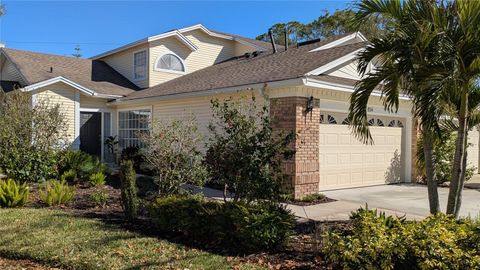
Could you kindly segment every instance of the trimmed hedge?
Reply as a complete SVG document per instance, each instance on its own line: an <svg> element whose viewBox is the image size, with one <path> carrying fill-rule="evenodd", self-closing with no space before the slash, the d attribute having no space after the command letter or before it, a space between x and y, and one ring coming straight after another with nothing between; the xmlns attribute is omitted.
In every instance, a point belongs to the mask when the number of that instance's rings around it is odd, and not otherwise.
<svg viewBox="0 0 480 270"><path fill-rule="evenodd" d="M206 201L200 198L192 197L168 197L158 199L150 208L150 213L153 221L159 230L166 232L180 233L197 243L216 245L230 251L248 253L263 250L273 250L281 247L292 233L295 222L293 215L287 210L277 204L263 202L256 204L248 204L237 202L228 202Z"/></svg>
<svg viewBox="0 0 480 270"><path fill-rule="evenodd" d="M480 269L480 222L467 219L457 220L452 217L441 214L429 217L419 222L409 221L399 218L387 217L383 214L378 215L376 211L361 209L352 215L354 226L352 231L342 233L332 232L326 234L324 243L323 251L330 263L339 268L346 269L468 269Z"/></svg>

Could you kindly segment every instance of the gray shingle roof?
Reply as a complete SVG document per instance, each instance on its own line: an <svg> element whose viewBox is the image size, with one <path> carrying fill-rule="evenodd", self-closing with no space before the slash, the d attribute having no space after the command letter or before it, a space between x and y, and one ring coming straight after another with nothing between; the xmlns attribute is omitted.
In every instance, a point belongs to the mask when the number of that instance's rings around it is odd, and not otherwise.
<svg viewBox="0 0 480 270"><path fill-rule="evenodd" d="M96 92L100 94L117 95L126 95L140 89L131 82L104 62L97 60L85 59L63 56L39 53L6 48L1 48L0 51L4 53L8 59L12 61L26 80L28 85L33 84L50 79L61 76ZM49 71L52 67L52 72Z"/></svg>
<svg viewBox="0 0 480 270"><path fill-rule="evenodd" d="M267 82L277 81L303 77L307 73L338 58L355 51L365 46L366 42L360 42L318 51L312 52L309 51L341 37L332 37L318 42L298 47L294 47L290 48L286 51L281 51L274 54L271 51L262 53L255 57L242 57L234 58L194 72L150 88L129 94L124 100L136 99L170 95L195 92L209 90Z"/></svg>

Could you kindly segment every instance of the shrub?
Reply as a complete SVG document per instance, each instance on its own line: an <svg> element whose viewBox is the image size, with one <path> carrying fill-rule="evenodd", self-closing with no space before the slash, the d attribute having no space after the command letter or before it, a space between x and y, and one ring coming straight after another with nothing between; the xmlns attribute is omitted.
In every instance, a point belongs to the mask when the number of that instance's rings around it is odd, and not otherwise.
<svg viewBox="0 0 480 270"><path fill-rule="evenodd" d="M108 194L102 191L97 191L91 194L90 195L90 200L95 206L104 208L109 198Z"/></svg>
<svg viewBox="0 0 480 270"><path fill-rule="evenodd" d="M261 250L271 250L282 246L292 232L295 222L293 216L284 208L276 204L271 203L247 204L239 202L230 202L222 203L214 201L206 201L200 198L186 197L159 198L151 207L149 211L155 225L162 231L180 233L186 235L188 239L199 243L216 245L231 251L242 252L253 252Z"/></svg>
<svg viewBox="0 0 480 270"><path fill-rule="evenodd" d="M106 171L106 165L100 161L98 157L90 155L84 152L77 150L73 150L69 149L61 152L59 163L58 161L59 167L60 175L67 173L68 179L72 179L73 174L75 179L70 183L78 181L89 181L90 176L100 173L104 174Z"/></svg>
<svg viewBox="0 0 480 270"><path fill-rule="evenodd" d="M133 163L135 171L140 171L145 165L145 158L143 154L141 152L139 147L135 146L130 146L122 150L121 156L121 160L131 160Z"/></svg>
<svg viewBox="0 0 480 270"><path fill-rule="evenodd" d="M73 183L76 180L77 174L74 170L71 169L66 171L61 175L61 180L69 183Z"/></svg>
<svg viewBox="0 0 480 270"><path fill-rule="evenodd" d="M324 194L318 193L313 193L311 194L306 195L300 200L303 202L312 202L322 200L326 198Z"/></svg>
<svg viewBox="0 0 480 270"><path fill-rule="evenodd" d="M134 220L137 216L138 201L137 197L136 182L136 174L133 167L133 162L128 160L123 160L120 165L121 167L120 173L121 185L121 191L122 207L124 211L126 218L130 220Z"/></svg>
<svg viewBox="0 0 480 270"><path fill-rule="evenodd" d="M11 179L7 179L9 180L4 180L0 181L0 207L19 207L23 206L27 202L29 195L29 189L26 183L21 184Z"/></svg>
<svg viewBox="0 0 480 270"><path fill-rule="evenodd" d="M282 161L291 157L294 152L288 147L294 138L294 133L284 134L274 134L271 125L269 112L266 105L261 109L257 108L255 97L252 97L251 102L243 99L238 102L227 100L221 103L217 100L212 100L212 108L214 115L214 121L209 126L211 136L205 160L211 177L217 184L224 185L235 194L234 200L242 200L251 201L257 199L279 200L280 195L280 187L285 178L282 168Z"/></svg>
<svg viewBox="0 0 480 270"><path fill-rule="evenodd" d="M469 220L457 220L452 217L440 214L435 216L431 216L419 222L406 221L402 218L387 217L383 214L379 214L375 211L361 209L352 215L353 225L353 231L341 233L335 232L326 233L323 249L327 259L336 266L345 269L478 269L480 265L480 252L478 248L478 243L471 242L478 233L475 223Z"/></svg>
<svg viewBox="0 0 480 270"><path fill-rule="evenodd" d="M67 204L73 200L75 193L74 189L68 185L65 181L52 180L47 182L45 186L40 190L40 196L43 202L49 206L60 205Z"/></svg>
<svg viewBox="0 0 480 270"><path fill-rule="evenodd" d="M178 194L181 190L181 186L184 182L199 185L204 183L208 174L202 162L203 157L197 147L202 138L199 134L195 119L192 117L179 120L163 121L158 121L153 124L152 132L143 137L146 146L143 151L145 152L145 157L150 166L154 169L155 182L158 187L159 194L164 195Z"/></svg>
<svg viewBox="0 0 480 270"><path fill-rule="evenodd" d="M65 146L67 141L65 120L58 105L50 104L46 97L38 98L34 106L32 106L32 98L30 93L25 93L20 91L16 91L5 94L0 89L0 167L5 174L10 178L23 182L40 182L51 178L56 175L56 160L58 151Z"/></svg>
<svg viewBox="0 0 480 270"><path fill-rule="evenodd" d="M456 133L452 133L444 136L443 139L438 139L434 140L433 146L434 164L437 181L440 184L450 181L452 176L452 169L455 152L456 144ZM426 178L425 174L424 151L422 137L421 136L417 143L417 166L421 173L420 177L423 182ZM468 165L465 173L465 181L469 180L473 177L476 167ZM469 143L467 149L470 145Z"/></svg>
<svg viewBox="0 0 480 270"><path fill-rule="evenodd" d="M100 186L105 185L105 181L106 177L104 173L100 172L98 172L93 174L89 177L89 181L90 185L95 186Z"/></svg>

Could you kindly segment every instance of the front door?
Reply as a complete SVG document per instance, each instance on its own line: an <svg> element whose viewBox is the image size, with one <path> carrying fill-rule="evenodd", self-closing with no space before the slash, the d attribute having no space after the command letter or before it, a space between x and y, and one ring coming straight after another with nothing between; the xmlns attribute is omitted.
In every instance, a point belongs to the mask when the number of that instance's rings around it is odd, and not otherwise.
<svg viewBox="0 0 480 270"><path fill-rule="evenodd" d="M101 112L80 112L80 150L93 155L100 157L101 155Z"/></svg>

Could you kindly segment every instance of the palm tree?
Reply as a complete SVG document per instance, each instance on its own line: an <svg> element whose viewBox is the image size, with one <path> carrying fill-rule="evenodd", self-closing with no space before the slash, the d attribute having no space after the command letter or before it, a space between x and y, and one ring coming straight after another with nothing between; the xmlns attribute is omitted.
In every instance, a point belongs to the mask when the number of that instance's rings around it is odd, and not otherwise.
<svg viewBox="0 0 480 270"><path fill-rule="evenodd" d="M365 0L358 5L358 12L354 20L359 23L373 16L381 16L390 20L391 28L380 38L373 39L364 51L359 54L358 60L359 64L358 69L363 78L356 86L355 90L351 97L350 112L351 125L354 133L366 143L372 143L372 139L367 122L367 106L371 93L375 90L381 91L381 98L387 111L394 112L398 111L399 96L404 93L412 98L414 115L419 119L422 128L429 201L431 214L440 212L437 185L433 161L433 146L432 141L439 129L437 120L441 114L441 107L435 105L439 99L439 95L428 95L426 89L432 85L424 84L423 79L432 66L439 65L432 56L438 39L426 24L422 20L434 12L434 7L425 2L410 1L402 2L393 0L389 1ZM369 65L374 62L378 63L379 67L373 72L366 74Z"/></svg>
<svg viewBox="0 0 480 270"><path fill-rule="evenodd" d="M456 147L449 196L447 206L447 214L458 216L465 177L467 134L467 127L470 87L480 73L480 1L458 0L454 1L414 0L405 1L395 0L364 0L358 6L359 12L356 18L357 22L361 22L362 18L379 15L389 17L394 21L393 31L389 31L382 39L373 40L371 45L359 58L359 69L363 75L369 62L380 58L382 65L386 63L386 67L382 66L376 74L368 74L358 85L351 99L350 113L355 133L370 139L366 118L366 103L370 94L377 86L381 86L385 108L394 111L398 106L398 96L401 89L412 97L414 113L420 119L426 140L425 150L429 151L429 138L439 132L438 119L444 112L440 102L447 93L452 93L458 97L458 109L455 114L458 123ZM429 185L429 197L434 197L433 185L434 179L430 179L427 171L427 181ZM429 173L434 177L434 170Z"/></svg>

